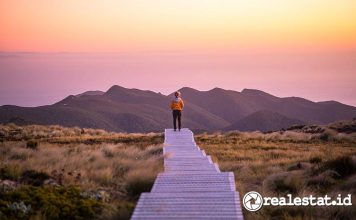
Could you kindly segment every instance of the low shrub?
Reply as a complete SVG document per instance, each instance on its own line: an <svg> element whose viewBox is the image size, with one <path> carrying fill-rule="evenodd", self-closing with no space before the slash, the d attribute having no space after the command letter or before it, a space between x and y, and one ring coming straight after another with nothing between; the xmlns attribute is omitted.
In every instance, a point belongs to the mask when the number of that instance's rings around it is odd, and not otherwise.
<svg viewBox="0 0 356 220"><path fill-rule="evenodd" d="M135 203L134 202L122 201L117 205L117 210L118 216L117 214L116 219L123 220L128 220L130 219L135 207Z"/></svg>
<svg viewBox="0 0 356 220"><path fill-rule="evenodd" d="M70 220L75 219L92 219L100 214L103 207L103 204L98 201L81 197L79 188L69 187L45 187L23 186L14 191L5 193L0 193L0 212L4 215L3 219L31 219L31 218L39 215L40 212L44 219L51 219L55 220L60 219L66 219ZM23 204L27 207L31 207L27 213L19 212L15 212L8 207L14 203Z"/></svg>
<svg viewBox="0 0 356 220"><path fill-rule="evenodd" d="M20 169L16 166L6 166L1 168L0 169L0 179L7 180L18 180L21 175L21 173Z"/></svg>
<svg viewBox="0 0 356 220"><path fill-rule="evenodd" d="M272 176L267 177L263 184L265 188L266 189L271 192L279 194L285 194L290 193L294 195L298 193L303 189L304 183L303 179L301 175L301 172L297 171L292 171L290 172L283 172L275 174L270 175Z"/></svg>
<svg viewBox="0 0 356 220"><path fill-rule="evenodd" d="M356 160L349 156L343 156L335 159L331 160L325 162L320 169L322 171L328 170L332 170L336 172L340 175L340 178L343 178L351 175L355 173L356 173Z"/></svg>
<svg viewBox="0 0 356 220"><path fill-rule="evenodd" d="M102 151L104 156L107 158L113 158L115 156L113 151L110 149L104 148Z"/></svg>
<svg viewBox="0 0 356 220"><path fill-rule="evenodd" d="M50 179L51 177L50 175L44 172L40 172L33 170L27 170L22 173L20 181L25 184L36 186L40 186L43 185L44 181Z"/></svg>
<svg viewBox="0 0 356 220"><path fill-rule="evenodd" d="M313 164L318 164L322 162L322 159L319 157L314 157L310 158L309 162Z"/></svg>
<svg viewBox="0 0 356 220"><path fill-rule="evenodd" d="M38 142L33 140L29 140L28 142L27 140L26 147L34 150L37 150L38 146Z"/></svg>
<svg viewBox="0 0 356 220"><path fill-rule="evenodd" d="M150 175L149 171L145 174L143 170L142 172L131 172L126 175L127 184L126 185L126 190L129 195L134 199L138 199L138 198L142 192L149 192L151 189L154 183L155 179L155 175Z"/></svg>

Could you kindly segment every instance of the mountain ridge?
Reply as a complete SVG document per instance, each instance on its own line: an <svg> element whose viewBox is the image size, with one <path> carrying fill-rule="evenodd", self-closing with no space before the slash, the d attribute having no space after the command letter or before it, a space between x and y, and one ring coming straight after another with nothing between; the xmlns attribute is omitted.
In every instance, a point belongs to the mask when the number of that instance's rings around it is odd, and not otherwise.
<svg viewBox="0 0 356 220"><path fill-rule="evenodd" d="M299 97L278 97L257 89L244 89L240 92L232 90L227 90L217 87L207 91L201 91L188 87L182 87L180 90L186 106L183 112L183 125L192 129L205 130L227 130L235 129L244 130L248 129L266 131L270 129L280 129L296 123L305 124L325 124L340 120L346 120L356 117L356 107L347 105L334 101L315 102ZM67 126L74 126L96 128L124 132L140 132L161 131L172 124L172 117L169 108L169 104L172 99L172 94L166 95L148 90L130 89L117 85L113 85L105 92L94 90L75 95L69 95L62 100L51 105L32 107L23 107L11 105L0 106L0 123L9 123L28 124L32 123L45 124L57 124Z"/></svg>

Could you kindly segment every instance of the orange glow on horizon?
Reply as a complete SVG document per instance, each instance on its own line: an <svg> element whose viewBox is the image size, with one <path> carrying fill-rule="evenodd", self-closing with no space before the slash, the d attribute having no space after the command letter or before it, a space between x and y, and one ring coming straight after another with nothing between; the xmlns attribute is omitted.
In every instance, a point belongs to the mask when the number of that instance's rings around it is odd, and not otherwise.
<svg viewBox="0 0 356 220"><path fill-rule="evenodd" d="M1 28L0 43L0 51L84 51L92 52L111 51L134 51L207 50L232 50L240 48L283 48L350 49L356 49L356 0L316 0L312 1L304 0L272 0L268 1L258 0L241 1L237 0L215 1L193 0L153 0L149 1L139 0L124 1L108 0L55 0L51 1L43 0L0 0L0 24Z"/></svg>

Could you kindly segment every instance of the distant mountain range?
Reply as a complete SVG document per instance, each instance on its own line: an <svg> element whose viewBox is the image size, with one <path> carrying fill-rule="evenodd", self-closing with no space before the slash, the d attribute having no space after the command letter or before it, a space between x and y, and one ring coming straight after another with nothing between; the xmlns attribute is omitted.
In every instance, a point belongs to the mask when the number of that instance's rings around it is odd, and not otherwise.
<svg viewBox="0 0 356 220"><path fill-rule="evenodd" d="M277 130L300 124L325 124L340 120L348 120L356 117L356 107L343 104L335 101L319 102L313 102L302 98L294 97L280 98L258 90L245 89L241 92L217 88L207 91L199 91L188 87L180 88L186 106L183 113L183 126L198 130L233 130L250 131L257 130L264 131ZM77 95L71 95L59 102L52 105L33 107L22 107L10 105L0 106L0 123L33 124L57 124L65 126L75 126L93 128L100 128L113 131L124 132L140 132L161 131L165 128L172 126L172 117L169 108L169 104L173 97L172 93L167 96L155 92L136 89L130 89L115 85L105 92L99 91L90 91Z"/></svg>

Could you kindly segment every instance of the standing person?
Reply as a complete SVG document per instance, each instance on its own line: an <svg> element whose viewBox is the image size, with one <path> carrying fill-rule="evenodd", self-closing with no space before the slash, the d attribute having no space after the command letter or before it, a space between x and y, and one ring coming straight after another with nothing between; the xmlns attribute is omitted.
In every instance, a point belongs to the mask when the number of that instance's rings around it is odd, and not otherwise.
<svg viewBox="0 0 356 220"><path fill-rule="evenodd" d="M177 128L176 124L177 119L178 121L178 126L179 132L181 129L181 113L183 109L184 105L184 103L181 97L181 93L178 91L177 90L174 94L175 97L174 100L172 100L170 107L172 111L173 117L174 132Z"/></svg>

